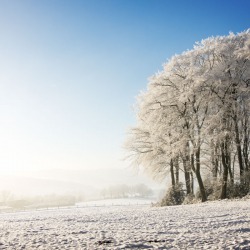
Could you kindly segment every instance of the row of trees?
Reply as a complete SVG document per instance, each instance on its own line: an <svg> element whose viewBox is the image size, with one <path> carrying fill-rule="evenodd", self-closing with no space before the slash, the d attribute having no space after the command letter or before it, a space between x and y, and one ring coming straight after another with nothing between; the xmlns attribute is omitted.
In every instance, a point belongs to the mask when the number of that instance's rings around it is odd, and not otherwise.
<svg viewBox="0 0 250 250"><path fill-rule="evenodd" d="M17 208L17 209L27 207L33 208L46 207L51 207L64 206L75 205L75 203L85 201L85 198L83 193L67 194L48 194L44 195L28 196L20 196L14 194L10 191L6 190L2 190L4 191L0 191L0 206L6 207Z"/></svg>
<svg viewBox="0 0 250 250"><path fill-rule="evenodd" d="M117 185L111 186L102 190L101 191L100 195L101 193L102 198L106 199L109 198L119 198L138 197L148 197L152 195L153 193L152 189L148 188L146 185L142 184L134 185L135 186L130 186L123 184L119 185Z"/></svg>
<svg viewBox="0 0 250 250"><path fill-rule="evenodd" d="M229 187L236 186L242 187L240 196L246 194L249 190L250 180L249 176L250 166L249 158L250 140L250 122L249 118L250 98L250 30L235 35L231 33L227 36L211 37L196 44L193 49L171 58L164 66L164 70L151 77L147 90L138 96L137 107L137 125L130 129L125 147L129 153L128 158L137 166L141 166L156 179L164 179L170 175L172 188L179 186L180 178L184 179L186 196L194 194L194 183L198 183L201 200L206 201L209 194L203 179L208 179L213 183L220 183L217 198L223 199L229 196Z"/></svg>

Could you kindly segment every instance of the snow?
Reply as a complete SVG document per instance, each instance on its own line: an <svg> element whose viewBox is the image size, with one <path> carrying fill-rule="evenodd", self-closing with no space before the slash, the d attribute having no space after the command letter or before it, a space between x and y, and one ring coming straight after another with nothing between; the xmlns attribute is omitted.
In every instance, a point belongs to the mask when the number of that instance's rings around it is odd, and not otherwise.
<svg viewBox="0 0 250 250"><path fill-rule="evenodd" d="M166 207L151 207L150 205L90 206L84 206L67 209L35 211L30 211L14 213L4 213L0 214L0 249L118 249L250 249L250 199L230 201L228 200L202 203L189 205Z"/></svg>
<svg viewBox="0 0 250 250"><path fill-rule="evenodd" d="M89 201L78 203L76 204L77 208L79 206L114 206L131 205L149 205L156 202L157 201L153 198L147 198L149 199L141 198L119 198L117 199L106 199L93 201Z"/></svg>

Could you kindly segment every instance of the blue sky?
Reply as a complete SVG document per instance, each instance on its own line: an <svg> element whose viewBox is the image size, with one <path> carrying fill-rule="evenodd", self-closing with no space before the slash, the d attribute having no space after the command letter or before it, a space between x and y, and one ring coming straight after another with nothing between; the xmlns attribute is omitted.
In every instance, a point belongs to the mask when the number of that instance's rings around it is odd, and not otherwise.
<svg viewBox="0 0 250 250"><path fill-rule="evenodd" d="M231 31L236 33L250 28L250 0L194 1L142 0L92 0L86 1L40 0L1 0L0 5L0 149L0 172L19 171L26 169L65 168L71 169L92 168L124 167L129 164L122 161L123 155L122 145L125 139L126 128L135 124L135 116L132 108L137 94L147 86L147 78L162 68L162 64L173 55L192 48L195 42L210 36L225 35Z"/></svg>

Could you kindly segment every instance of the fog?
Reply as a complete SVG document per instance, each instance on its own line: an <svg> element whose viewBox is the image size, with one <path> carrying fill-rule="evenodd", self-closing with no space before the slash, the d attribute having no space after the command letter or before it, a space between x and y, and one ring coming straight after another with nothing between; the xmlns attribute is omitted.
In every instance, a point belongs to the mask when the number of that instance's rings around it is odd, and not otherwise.
<svg viewBox="0 0 250 250"><path fill-rule="evenodd" d="M7 205L12 207L35 206L52 206L73 205L78 202L82 202L92 200L96 200L108 198L131 198L135 197L152 198L156 199L159 194L164 187L164 183L159 184L148 178L145 174L134 172L131 168L101 169L87 169L78 170L60 169L53 169L41 170L25 171L21 173L1 175L0 180L0 203L3 205ZM141 193L135 190L140 186L144 189Z"/></svg>

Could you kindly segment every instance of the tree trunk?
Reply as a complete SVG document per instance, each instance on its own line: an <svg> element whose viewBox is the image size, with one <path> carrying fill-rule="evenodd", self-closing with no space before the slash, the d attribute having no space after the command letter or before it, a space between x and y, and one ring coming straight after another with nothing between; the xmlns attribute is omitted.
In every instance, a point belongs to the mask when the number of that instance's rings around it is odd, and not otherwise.
<svg viewBox="0 0 250 250"><path fill-rule="evenodd" d="M193 174L194 173L190 172L190 177L191 181L190 185L191 187L191 194L194 194L194 181Z"/></svg>
<svg viewBox="0 0 250 250"><path fill-rule="evenodd" d="M214 179L216 179L218 175L219 166L218 153L218 148L217 141L216 143L212 145L211 150L212 153L211 154L212 170L212 175Z"/></svg>
<svg viewBox="0 0 250 250"><path fill-rule="evenodd" d="M228 158L227 142L225 141L224 141L221 146L221 148L222 154L221 152L222 158L223 171L222 180L222 186L220 199L225 199L227 196L227 186L228 174L228 170L229 168L228 163L229 163L227 158Z"/></svg>
<svg viewBox="0 0 250 250"><path fill-rule="evenodd" d="M186 157L183 157L183 161L184 173L186 188L187 192L187 195L191 193L191 187L190 174L187 165L188 164L187 159Z"/></svg>
<svg viewBox="0 0 250 250"><path fill-rule="evenodd" d="M242 179L242 177L244 173L243 158L242 156L241 145L239 133L238 122L237 116L235 113L233 121L234 119L235 131L235 140L237 151L238 160L240 171L240 176Z"/></svg>
<svg viewBox="0 0 250 250"><path fill-rule="evenodd" d="M171 159L170 163L170 167L171 177L172 187L176 186L175 185L175 181L174 170L173 160Z"/></svg>
<svg viewBox="0 0 250 250"><path fill-rule="evenodd" d="M174 160L175 173L176 183L178 186L179 182L179 161L177 156Z"/></svg>
<svg viewBox="0 0 250 250"><path fill-rule="evenodd" d="M245 136L243 146L243 154L245 166L246 173L248 171L249 167L248 151L248 139L246 135L243 136Z"/></svg>
<svg viewBox="0 0 250 250"><path fill-rule="evenodd" d="M248 172L249 168L249 159L248 155L249 141L249 134L248 121L248 117L246 113L245 115L246 111L245 110L244 115L243 128L243 153L245 168L246 172Z"/></svg>
<svg viewBox="0 0 250 250"><path fill-rule="evenodd" d="M234 182L234 177L233 172L229 164L228 171L231 184L235 183Z"/></svg>
<svg viewBox="0 0 250 250"><path fill-rule="evenodd" d="M200 172L200 148L198 148L195 154L196 160L196 167L195 172L197 179L200 191L202 202L203 202L207 201L207 197L205 189L202 178Z"/></svg>

